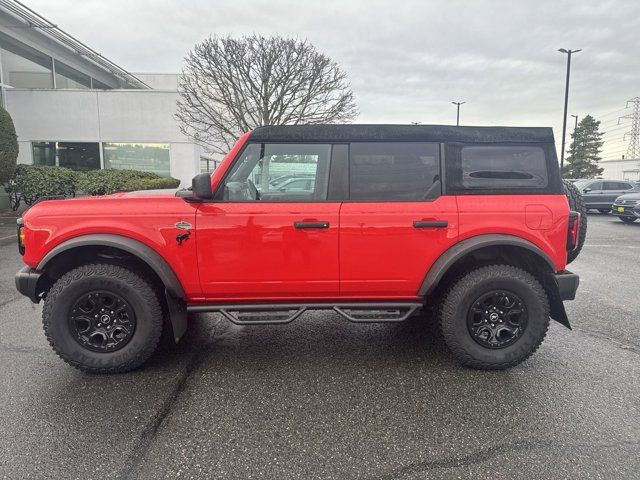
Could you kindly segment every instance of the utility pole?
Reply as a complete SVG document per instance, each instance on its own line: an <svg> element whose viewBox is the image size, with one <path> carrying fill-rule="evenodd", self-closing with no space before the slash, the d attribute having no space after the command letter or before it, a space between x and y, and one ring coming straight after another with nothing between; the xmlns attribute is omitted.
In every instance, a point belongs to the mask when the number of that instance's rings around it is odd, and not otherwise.
<svg viewBox="0 0 640 480"><path fill-rule="evenodd" d="M457 113L456 122L456 126L459 126L460 111L460 107L461 105L467 103L465 102L458 102L452 101L451 103L457 106Z"/></svg>
<svg viewBox="0 0 640 480"><path fill-rule="evenodd" d="M628 108L631 103L633 106L633 113L618 118L618 124L620 124L620 120L625 119L631 119L631 130L625 133L622 140L626 140L628 135L630 138L627 153L628 158L632 159L636 159L640 158L640 97L635 97L627 101L626 107Z"/></svg>
<svg viewBox="0 0 640 480"><path fill-rule="evenodd" d="M573 142L573 147L571 152L572 156L572 159L575 155L576 137L578 121L578 115L572 115L574 114L570 115L575 119L574 130L573 136L574 138Z"/></svg>
<svg viewBox="0 0 640 480"><path fill-rule="evenodd" d="M561 175L564 163L566 132L568 102L569 84L570 76L571 56L573 53L577 53L581 51L581 49L573 50L561 48L557 51L567 54L567 60L566 81L565 90L564 107L563 122L562 141L561 160L560 167Z"/></svg>

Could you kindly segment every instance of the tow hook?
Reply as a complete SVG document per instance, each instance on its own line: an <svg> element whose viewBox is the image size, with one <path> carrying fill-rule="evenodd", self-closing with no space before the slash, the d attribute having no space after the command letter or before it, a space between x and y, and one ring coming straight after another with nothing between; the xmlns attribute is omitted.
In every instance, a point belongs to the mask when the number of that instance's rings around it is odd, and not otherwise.
<svg viewBox="0 0 640 480"><path fill-rule="evenodd" d="M176 236L176 240L179 246L181 246L183 242L188 240L190 237L190 232L184 232L186 233L181 233Z"/></svg>

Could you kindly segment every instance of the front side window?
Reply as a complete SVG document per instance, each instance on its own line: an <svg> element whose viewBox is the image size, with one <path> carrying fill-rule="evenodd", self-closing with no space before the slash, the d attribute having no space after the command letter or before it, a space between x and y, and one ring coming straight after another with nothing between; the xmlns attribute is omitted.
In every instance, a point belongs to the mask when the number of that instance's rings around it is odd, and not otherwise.
<svg viewBox="0 0 640 480"><path fill-rule="evenodd" d="M331 150L331 144L275 144L251 144L247 146L234 166L224 183L222 198L228 201L319 201L326 200L327 196Z"/></svg>
<svg viewBox="0 0 640 480"><path fill-rule="evenodd" d="M437 197L440 193L439 145L430 143L404 142L395 143L351 143L350 147L349 174L350 194L349 199L358 201L418 201Z"/></svg>
<svg viewBox="0 0 640 480"><path fill-rule="evenodd" d="M533 146L467 146L462 148L461 156L462 174L462 184L464 188L473 189L486 189L490 190L526 188L542 189L546 187L548 183L545 155L542 148Z"/></svg>
<svg viewBox="0 0 640 480"><path fill-rule="evenodd" d="M100 169L100 164L99 147L98 143L84 142L32 142L33 162L36 165L43 165L63 167L81 171L85 170Z"/></svg>
<svg viewBox="0 0 640 480"><path fill-rule="evenodd" d="M136 170L152 172L165 177L170 177L170 146L166 143L124 143L104 142L103 146L104 168Z"/></svg>

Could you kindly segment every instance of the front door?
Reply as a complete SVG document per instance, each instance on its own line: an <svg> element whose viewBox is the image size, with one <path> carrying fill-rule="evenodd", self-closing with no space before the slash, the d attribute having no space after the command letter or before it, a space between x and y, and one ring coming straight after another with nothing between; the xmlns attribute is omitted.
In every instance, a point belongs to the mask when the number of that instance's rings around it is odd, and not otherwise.
<svg viewBox="0 0 640 480"><path fill-rule="evenodd" d="M455 196L441 196L441 183L439 143L402 143L351 143L349 158L349 201L343 203L340 213L340 256L341 296L345 298L360 298L367 297L404 299L415 298L426 273L438 257L457 241L458 215Z"/></svg>
<svg viewBox="0 0 640 480"><path fill-rule="evenodd" d="M288 301L334 297L338 294L338 229L340 202L327 201L331 145L325 144L249 144L237 160L217 192L218 200L200 205L196 219L199 274L203 295L207 301L261 300Z"/></svg>

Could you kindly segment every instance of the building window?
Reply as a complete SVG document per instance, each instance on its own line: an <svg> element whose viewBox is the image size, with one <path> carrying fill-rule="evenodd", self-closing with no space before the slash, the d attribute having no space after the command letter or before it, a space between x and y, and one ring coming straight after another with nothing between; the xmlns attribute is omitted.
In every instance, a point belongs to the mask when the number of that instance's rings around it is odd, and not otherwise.
<svg viewBox="0 0 640 480"><path fill-rule="evenodd" d="M207 157L201 156L200 159L200 173L210 173L214 171L220 164L220 160L215 160Z"/></svg>
<svg viewBox="0 0 640 480"><path fill-rule="evenodd" d="M161 176L170 177L170 163L169 144L163 143L103 143L103 148L104 168L137 170L153 172Z"/></svg>
<svg viewBox="0 0 640 480"><path fill-rule="evenodd" d="M67 88L80 89L87 89L91 88L91 77L57 60L55 62L55 68L56 88L61 89Z"/></svg>
<svg viewBox="0 0 640 480"><path fill-rule="evenodd" d="M91 78L91 88L94 89L105 90L109 90L113 88L93 78Z"/></svg>
<svg viewBox="0 0 640 480"><path fill-rule="evenodd" d="M18 88L25 88L42 89L53 88L53 78L52 61L51 57L0 32L0 55L2 59L3 82L8 85Z"/></svg>
<svg viewBox="0 0 640 480"><path fill-rule="evenodd" d="M100 169L100 164L99 147L98 143L80 142L32 142L33 162L36 165L43 165L64 167L76 170L85 170Z"/></svg>

